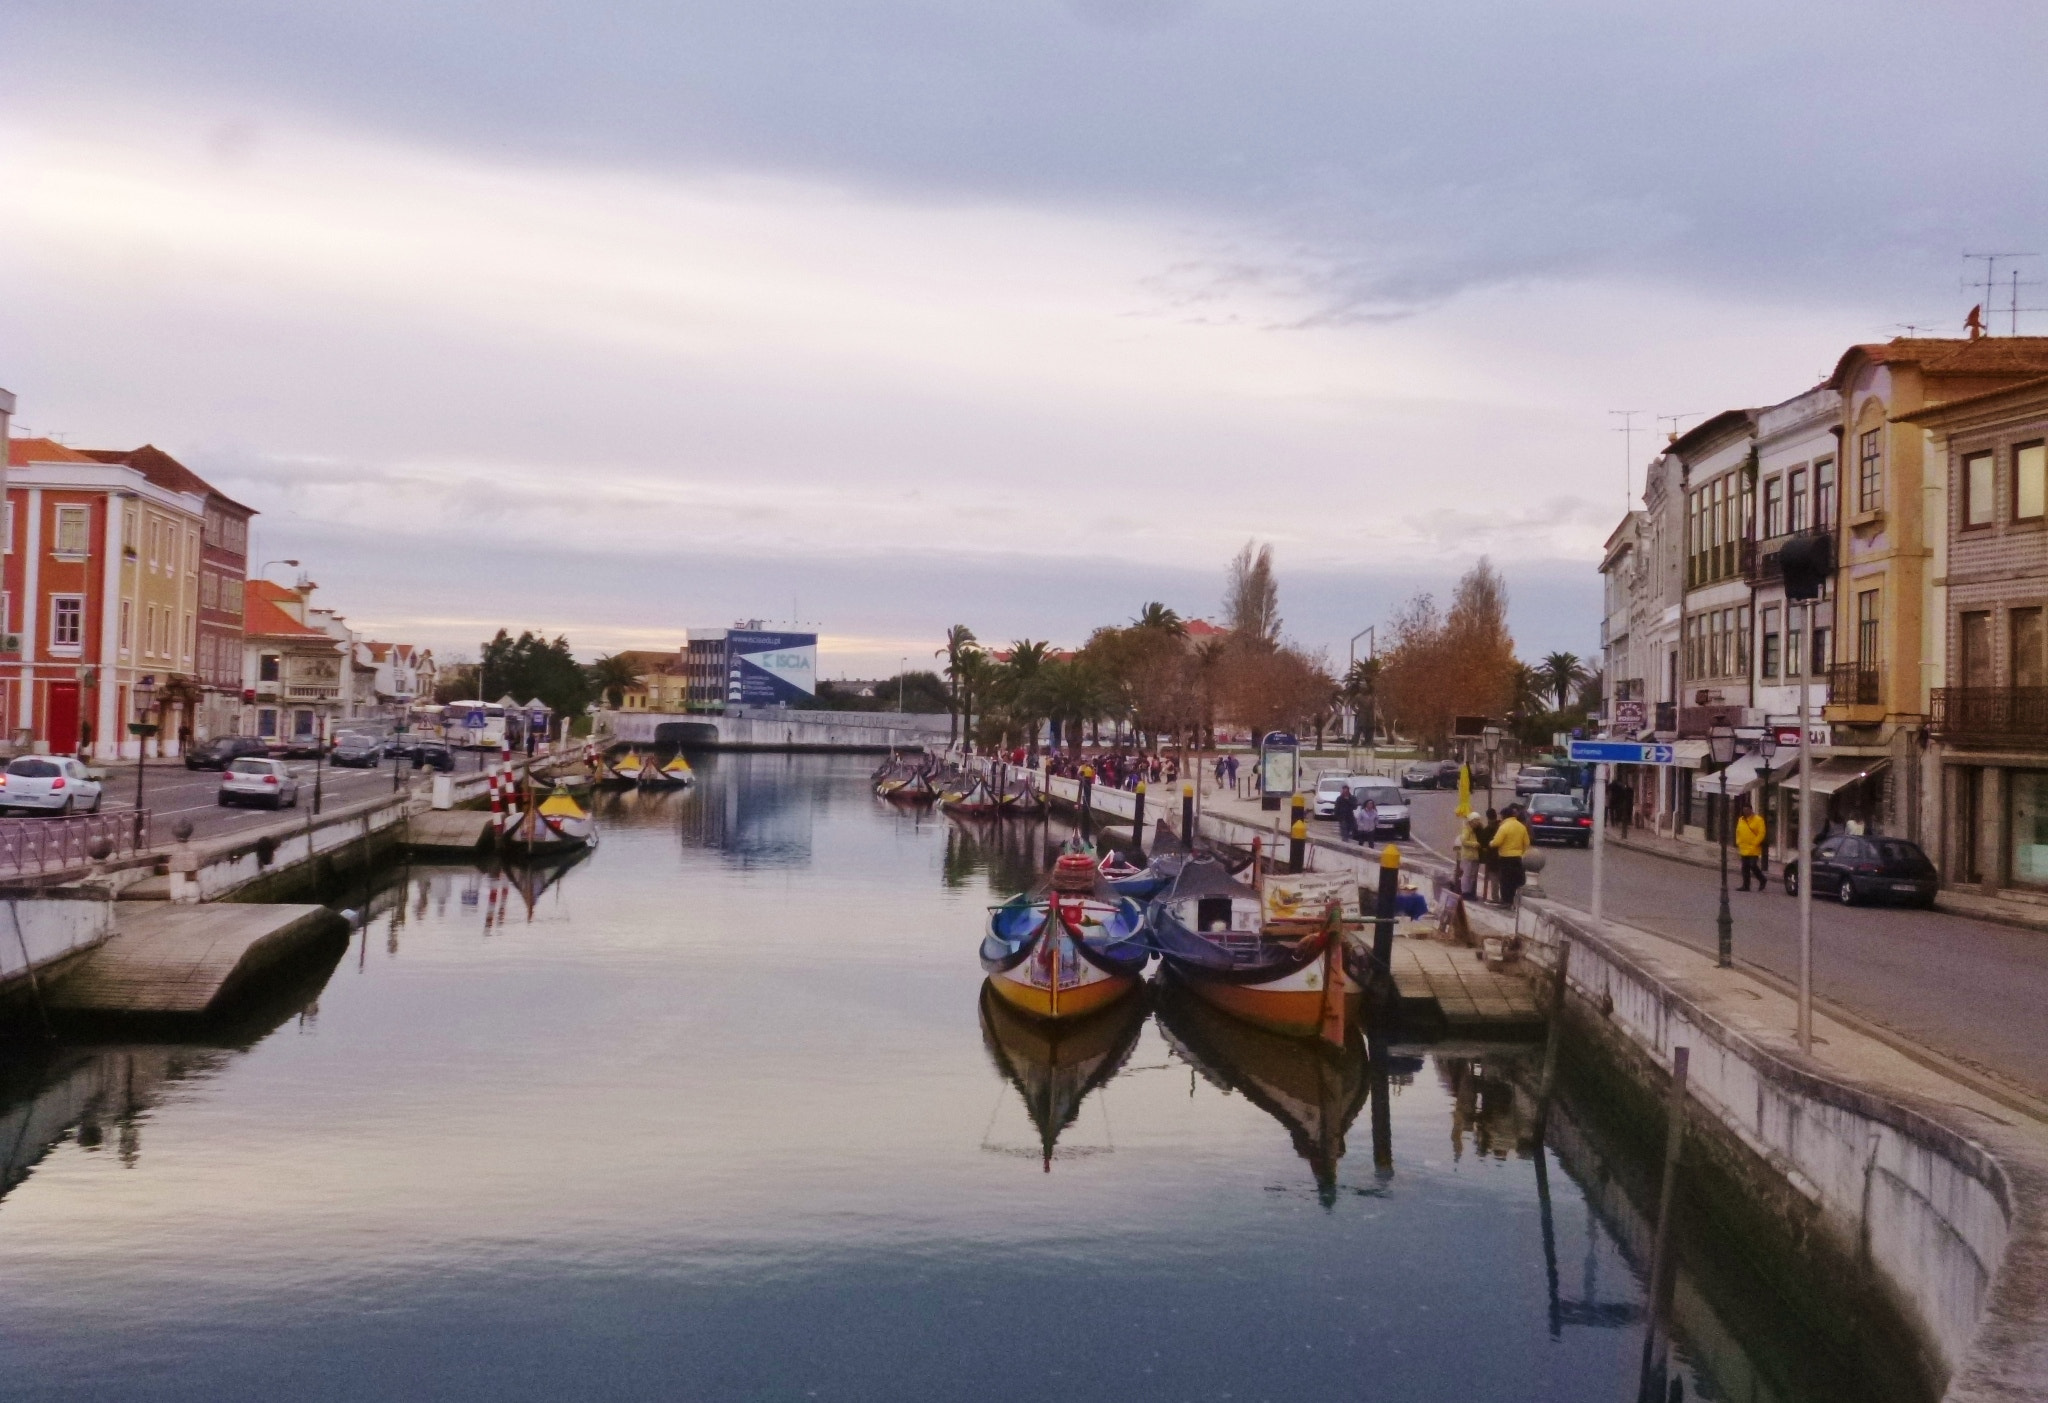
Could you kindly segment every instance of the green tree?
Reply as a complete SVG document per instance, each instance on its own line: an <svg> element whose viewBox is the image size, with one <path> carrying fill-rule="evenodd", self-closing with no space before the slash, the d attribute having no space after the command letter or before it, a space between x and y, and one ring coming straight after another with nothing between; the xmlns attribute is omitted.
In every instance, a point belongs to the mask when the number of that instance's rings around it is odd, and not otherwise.
<svg viewBox="0 0 2048 1403"><path fill-rule="evenodd" d="M1242 639L1278 643L1281 631L1277 586L1270 545L1258 546L1248 541L1229 566L1224 601L1224 612L1230 629Z"/></svg>
<svg viewBox="0 0 2048 1403"><path fill-rule="evenodd" d="M947 659L943 674L948 683L949 705L949 742L957 742L961 733L963 668L966 657L977 650L977 639L972 629L964 624L956 624L947 631L945 644L933 655Z"/></svg>
<svg viewBox="0 0 2048 1403"><path fill-rule="evenodd" d="M1133 628L1162 632L1177 637L1186 637L1186 623L1176 611L1158 601L1150 601L1145 604L1132 622Z"/></svg>
<svg viewBox="0 0 2048 1403"><path fill-rule="evenodd" d="M506 695L521 703L537 698L560 716L581 716L597 693L587 670L575 658L565 635L550 640L541 634L525 630L515 639L503 628L482 648L478 672L479 696L486 702Z"/></svg>
<svg viewBox="0 0 2048 1403"><path fill-rule="evenodd" d="M1555 698L1555 710L1562 711L1568 709L1573 690L1591 676L1574 653L1560 651L1548 654L1538 668L1549 695Z"/></svg>
<svg viewBox="0 0 2048 1403"><path fill-rule="evenodd" d="M588 667L588 674L592 689L615 709L622 704L625 692L637 684L639 677L637 669L631 660L617 654L607 654L601 656Z"/></svg>

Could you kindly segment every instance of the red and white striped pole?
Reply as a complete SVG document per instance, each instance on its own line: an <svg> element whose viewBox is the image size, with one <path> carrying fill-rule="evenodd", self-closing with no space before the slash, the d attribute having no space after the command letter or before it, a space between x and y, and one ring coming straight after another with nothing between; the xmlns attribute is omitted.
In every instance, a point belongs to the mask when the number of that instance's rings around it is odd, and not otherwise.
<svg viewBox="0 0 2048 1403"><path fill-rule="evenodd" d="M494 767L488 778L488 787L492 827L496 830L501 829L503 824L503 809L501 789L498 771Z"/></svg>

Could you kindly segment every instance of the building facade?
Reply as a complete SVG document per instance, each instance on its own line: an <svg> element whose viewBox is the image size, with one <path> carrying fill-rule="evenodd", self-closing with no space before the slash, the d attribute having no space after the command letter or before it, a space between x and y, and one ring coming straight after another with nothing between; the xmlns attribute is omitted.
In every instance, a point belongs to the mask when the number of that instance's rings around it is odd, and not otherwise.
<svg viewBox="0 0 2048 1403"><path fill-rule="evenodd" d="M49 440L27 439L10 443L4 587L0 592L0 674L0 705L11 720L14 747L83 753L105 759L148 753L175 755L194 737L200 699L196 676L199 540L204 518L203 496L167 488L126 464L107 463ZM129 724L146 721L159 729L146 743L128 734Z"/></svg>
<svg viewBox="0 0 2048 1403"><path fill-rule="evenodd" d="M313 616L311 583L288 588L257 577L248 581L245 596L245 703L242 732L282 743L306 744L333 734L345 716L345 672L350 662L348 643L337 639Z"/></svg>

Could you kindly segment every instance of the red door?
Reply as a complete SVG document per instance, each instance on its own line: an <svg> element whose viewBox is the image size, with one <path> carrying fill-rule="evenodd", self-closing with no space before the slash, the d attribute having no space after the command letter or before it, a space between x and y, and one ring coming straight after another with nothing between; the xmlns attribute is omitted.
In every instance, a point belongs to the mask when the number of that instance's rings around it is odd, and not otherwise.
<svg viewBox="0 0 2048 1403"><path fill-rule="evenodd" d="M67 754L76 752L79 742L80 706L80 688L78 684L51 682L47 689L45 737L52 753Z"/></svg>

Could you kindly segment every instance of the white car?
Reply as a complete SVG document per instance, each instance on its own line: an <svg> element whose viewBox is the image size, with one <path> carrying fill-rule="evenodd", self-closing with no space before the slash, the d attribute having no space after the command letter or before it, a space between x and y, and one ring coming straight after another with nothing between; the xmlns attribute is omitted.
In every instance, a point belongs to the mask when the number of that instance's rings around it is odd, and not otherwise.
<svg viewBox="0 0 2048 1403"><path fill-rule="evenodd" d="M1351 781L1351 776L1339 774L1326 774L1319 781L1313 799L1312 812L1315 817L1326 818L1333 816L1337 797Z"/></svg>
<svg viewBox="0 0 2048 1403"><path fill-rule="evenodd" d="M268 758L245 757L234 760L223 773L218 799L219 806L244 805L264 805L272 808L295 807L298 799L298 781L282 761Z"/></svg>
<svg viewBox="0 0 2048 1403"><path fill-rule="evenodd" d="M60 756L23 756L10 761L0 779L0 811L25 809L62 814L99 811L102 799L102 786L76 758Z"/></svg>

